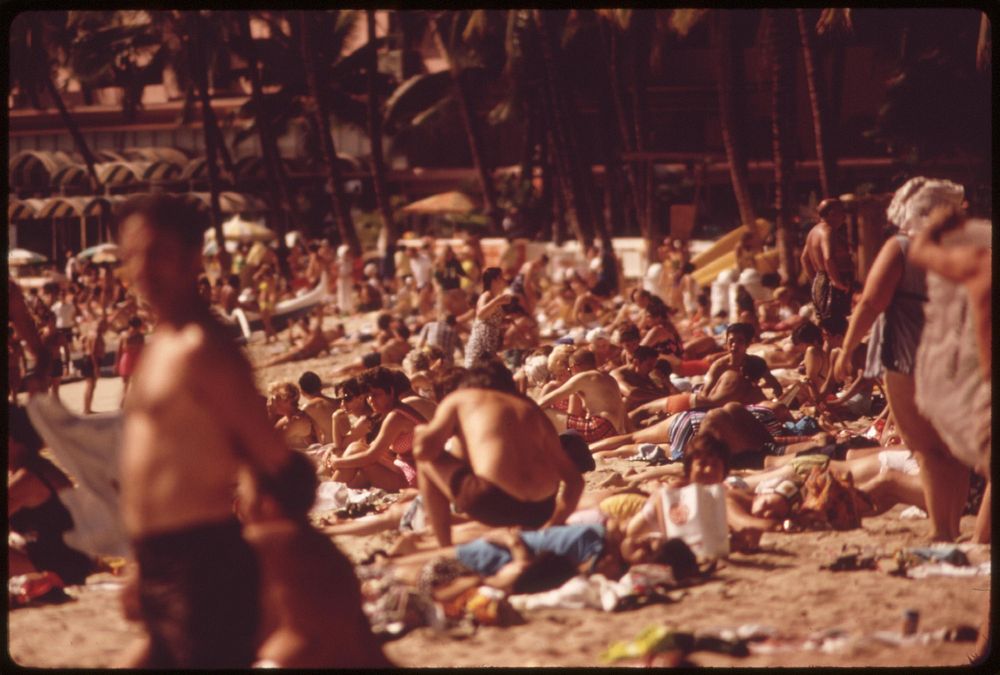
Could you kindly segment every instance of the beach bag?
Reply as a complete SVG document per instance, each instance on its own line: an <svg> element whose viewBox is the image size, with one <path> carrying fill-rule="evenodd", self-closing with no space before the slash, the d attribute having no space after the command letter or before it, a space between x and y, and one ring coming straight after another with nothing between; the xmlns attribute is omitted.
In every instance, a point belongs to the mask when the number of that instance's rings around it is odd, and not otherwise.
<svg viewBox="0 0 1000 675"><path fill-rule="evenodd" d="M681 488L665 487L661 489L656 504L659 519L667 538L681 538L698 557L719 557L729 555L729 543L724 486L720 483L712 485L691 484Z"/></svg>

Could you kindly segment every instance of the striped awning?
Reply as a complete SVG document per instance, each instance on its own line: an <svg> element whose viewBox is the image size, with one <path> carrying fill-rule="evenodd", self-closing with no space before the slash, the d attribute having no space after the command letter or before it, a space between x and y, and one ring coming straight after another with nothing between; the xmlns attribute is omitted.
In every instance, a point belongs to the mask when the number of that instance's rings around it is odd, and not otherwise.
<svg viewBox="0 0 1000 675"><path fill-rule="evenodd" d="M52 178L52 187L55 189L66 189L89 190L91 187L89 175L86 167L80 165L73 164L58 169Z"/></svg>
<svg viewBox="0 0 1000 675"><path fill-rule="evenodd" d="M76 163L66 153L28 150L17 153L9 160L9 185L11 189L47 191L52 184L54 175L62 168Z"/></svg>
<svg viewBox="0 0 1000 675"><path fill-rule="evenodd" d="M142 179L153 182L163 182L181 180L182 170L182 165L175 164L169 161L161 159L153 162L148 165L142 175Z"/></svg>
<svg viewBox="0 0 1000 675"><path fill-rule="evenodd" d="M39 201L44 202L37 213L39 218L78 218L88 216L95 216L110 213L113 204L112 199L106 196L62 196Z"/></svg>
<svg viewBox="0 0 1000 675"><path fill-rule="evenodd" d="M125 162L129 160L124 155L112 150L103 149L101 150L97 150L95 154L98 161L102 163L117 162Z"/></svg>
<svg viewBox="0 0 1000 675"><path fill-rule="evenodd" d="M95 165L99 177L104 185L122 185L136 183L143 181L143 176L150 163L144 162L133 161L131 162L112 162Z"/></svg>
<svg viewBox="0 0 1000 675"><path fill-rule="evenodd" d="M24 199L20 200L8 197L8 217L10 221L17 221L32 220L40 217L38 214L44 206L46 200L36 198Z"/></svg>
<svg viewBox="0 0 1000 675"><path fill-rule="evenodd" d="M182 179L195 181L208 180L208 172L207 161L205 157L197 157L190 160L184 167L181 175Z"/></svg>
<svg viewBox="0 0 1000 675"><path fill-rule="evenodd" d="M229 214L238 213L261 213L267 210L267 205L261 200L251 195L247 194L226 191L219 194L220 212ZM206 208L210 208L210 192L191 192L186 195L190 198L199 200Z"/></svg>

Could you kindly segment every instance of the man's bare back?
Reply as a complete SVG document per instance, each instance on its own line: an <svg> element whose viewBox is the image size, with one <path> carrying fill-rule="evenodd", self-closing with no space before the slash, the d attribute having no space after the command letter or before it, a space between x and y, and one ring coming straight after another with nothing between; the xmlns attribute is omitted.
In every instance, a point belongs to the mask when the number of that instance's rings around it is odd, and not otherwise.
<svg viewBox="0 0 1000 675"><path fill-rule="evenodd" d="M444 400L442 404L450 406L457 418L457 451L471 466L475 474L488 480L518 499L529 501L537 501L554 495L561 479L549 459L553 453L563 453L557 434L545 414L531 401L500 392L483 389L464 389Z"/></svg>

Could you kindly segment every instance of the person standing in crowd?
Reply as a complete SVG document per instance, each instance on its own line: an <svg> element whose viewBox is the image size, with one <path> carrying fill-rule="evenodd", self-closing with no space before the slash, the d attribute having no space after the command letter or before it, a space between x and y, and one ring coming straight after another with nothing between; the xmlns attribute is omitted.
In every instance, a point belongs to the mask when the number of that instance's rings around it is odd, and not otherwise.
<svg viewBox="0 0 1000 675"><path fill-rule="evenodd" d="M316 474L308 459L287 449L267 418L264 400L255 387L250 365L198 295L195 281L200 268L201 233L206 227L204 215L180 198L160 194L130 198L119 213L123 271L158 316L154 337L135 372L133 385L126 400L121 455L121 504L123 520L138 564L138 602L140 618L149 637L149 647L137 661L149 668L246 668L254 661L259 611L258 562L233 515L233 486L242 467L250 468L264 487L289 513L304 513L315 496Z"/></svg>
<svg viewBox="0 0 1000 675"><path fill-rule="evenodd" d="M435 347L442 351L444 365L451 366L454 362L454 354L456 350L462 351L462 345L456 327L456 319L454 315L442 313L438 320L429 322L422 327L419 335L417 347L422 348L426 346Z"/></svg>
<svg viewBox="0 0 1000 675"><path fill-rule="evenodd" d="M122 379L123 387L121 407L123 407L133 373L137 365L145 344L142 320L138 316L134 316L128 320L128 326L118 344L116 362L116 370Z"/></svg>
<svg viewBox="0 0 1000 675"><path fill-rule="evenodd" d="M826 199L818 205L820 220L807 235L800 261L808 276L812 278L812 297L819 320L835 317L845 318L851 312L851 292L853 285L853 265L845 235L846 212L839 199Z"/></svg>
<svg viewBox="0 0 1000 675"><path fill-rule="evenodd" d="M353 280L353 257L347 244L342 244L337 251L337 306L342 317L354 313Z"/></svg>
<svg viewBox="0 0 1000 675"><path fill-rule="evenodd" d="M102 316L89 325L89 329L83 335L82 344L84 353L78 364L81 375L85 381L83 400L83 414L91 414L97 379L100 375L101 364L104 358L106 349L104 338L104 334L107 329L107 319Z"/></svg>
<svg viewBox="0 0 1000 675"><path fill-rule="evenodd" d="M504 292L507 285L500 268L492 267L485 270L483 274L483 291L477 302L474 319L465 352L465 368L471 368L480 365L498 352L502 345L502 337L503 307L512 300L510 294Z"/></svg>
<svg viewBox="0 0 1000 675"><path fill-rule="evenodd" d="M920 473L931 523L930 539L937 541L954 541L959 534L959 521L969 485L969 472L949 454L947 447L933 426L917 409L915 401L914 365L924 323L924 304L926 300L925 270L906 260L913 236L919 232L928 207L925 203L935 194L948 201L961 203L963 195L962 187L949 183L945 188L925 188L928 179L920 177L910 180L897 190L888 210L889 219L899 227L899 232L884 243L869 272L859 301L853 312L835 368L838 376L843 379L853 375L848 358L881 314L881 363L885 367L884 384L889 407L904 442L920 458Z"/></svg>

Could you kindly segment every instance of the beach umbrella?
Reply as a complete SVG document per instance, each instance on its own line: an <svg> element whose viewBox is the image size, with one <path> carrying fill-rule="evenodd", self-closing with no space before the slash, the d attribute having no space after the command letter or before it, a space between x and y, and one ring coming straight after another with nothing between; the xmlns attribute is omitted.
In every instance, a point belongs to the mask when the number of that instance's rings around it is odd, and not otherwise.
<svg viewBox="0 0 1000 675"><path fill-rule="evenodd" d="M95 263L116 262L120 260L119 247L113 243L104 243L87 248L83 250L75 256L79 260L90 260Z"/></svg>
<svg viewBox="0 0 1000 675"><path fill-rule="evenodd" d="M403 213L424 214L468 214L477 208L471 198L461 192L452 191L431 196L412 203L402 209Z"/></svg>
<svg viewBox="0 0 1000 675"><path fill-rule="evenodd" d="M276 233L258 222L245 220L237 215L222 224L223 235L226 240L242 242L270 241L276 237ZM206 241L214 236L214 231L210 229L205 232Z"/></svg>
<svg viewBox="0 0 1000 675"><path fill-rule="evenodd" d="M49 260L44 256L35 252L26 249L16 248L8 251L8 265L12 267L32 265L45 263Z"/></svg>

